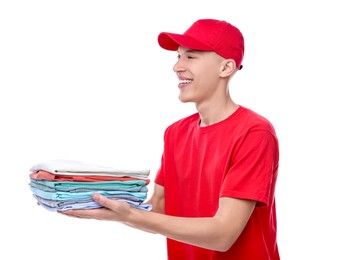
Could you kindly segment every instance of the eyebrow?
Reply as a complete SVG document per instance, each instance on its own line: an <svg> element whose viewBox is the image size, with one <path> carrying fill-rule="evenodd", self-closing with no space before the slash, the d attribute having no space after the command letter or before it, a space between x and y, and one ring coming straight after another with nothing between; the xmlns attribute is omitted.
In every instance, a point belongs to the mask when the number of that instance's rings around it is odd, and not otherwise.
<svg viewBox="0 0 337 260"><path fill-rule="evenodd" d="M198 54L205 52L200 50L187 49L183 52L186 53L193 53L191 54L195 53ZM177 53L180 54L181 54L181 51L180 53L178 49Z"/></svg>

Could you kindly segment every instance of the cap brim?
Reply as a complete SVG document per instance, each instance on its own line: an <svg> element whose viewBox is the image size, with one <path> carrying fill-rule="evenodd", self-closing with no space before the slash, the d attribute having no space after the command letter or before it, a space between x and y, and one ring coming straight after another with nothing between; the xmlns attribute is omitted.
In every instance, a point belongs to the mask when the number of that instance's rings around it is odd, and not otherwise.
<svg viewBox="0 0 337 260"><path fill-rule="evenodd" d="M195 50L211 51L211 48L202 43L195 39L189 36L185 35L171 33L165 32L163 32L159 34L158 38L158 42L160 46L164 49L173 51L178 50L179 46Z"/></svg>

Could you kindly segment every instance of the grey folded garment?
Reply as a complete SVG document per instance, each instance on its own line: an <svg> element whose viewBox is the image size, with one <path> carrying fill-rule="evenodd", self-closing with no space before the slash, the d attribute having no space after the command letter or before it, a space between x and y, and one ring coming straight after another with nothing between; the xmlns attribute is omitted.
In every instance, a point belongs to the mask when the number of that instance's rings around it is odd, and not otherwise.
<svg viewBox="0 0 337 260"><path fill-rule="evenodd" d="M72 209L86 209L101 208L102 206L96 202L91 199L75 200L71 200L61 201L46 199L39 196L35 194L32 194L42 207L50 211L62 211ZM152 205L150 204L145 204L140 200L136 200L135 196L123 195L110 195L112 196L107 196L109 199L127 202L129 204L133 207L144 210L148 211L152 210Z"/></svg>

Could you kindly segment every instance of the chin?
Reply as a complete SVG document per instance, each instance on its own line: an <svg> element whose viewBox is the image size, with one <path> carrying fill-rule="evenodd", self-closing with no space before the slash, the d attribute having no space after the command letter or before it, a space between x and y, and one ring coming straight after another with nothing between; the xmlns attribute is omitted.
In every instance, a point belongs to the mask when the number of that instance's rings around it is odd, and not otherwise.
<svg viewBox="0 0 337 260"><path fill-rule="evenodd" d="M192 102L186 99L184 99L180 97L179 98L180 102L185 103Z"/></svg>
<svg viewBox="0 0 337 260"><path fill-rule="evenodd" d="M192 102L194 101L190 98L183 95L179 95L179 100L183 103L187 103Z"/></svg>

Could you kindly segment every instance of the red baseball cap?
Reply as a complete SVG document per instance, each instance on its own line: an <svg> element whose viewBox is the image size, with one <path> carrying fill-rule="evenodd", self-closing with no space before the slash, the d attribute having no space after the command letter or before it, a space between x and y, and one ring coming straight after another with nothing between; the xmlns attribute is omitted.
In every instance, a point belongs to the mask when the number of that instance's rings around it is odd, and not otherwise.
<svg viewBox="0 0 337 260"><path fill-rule="evenodd" d="M242 62L244 54L244 39L242 34L238 28L225 21L210 19L200 19L193 23L191 27L184 33L180 34L165 32L160 33L158 37L158 44L164 49L174 51L178 50L179 46L195 50L206 51L213 51L215 52L224 58L234 60L238 69L242 69Z"/></svg>

